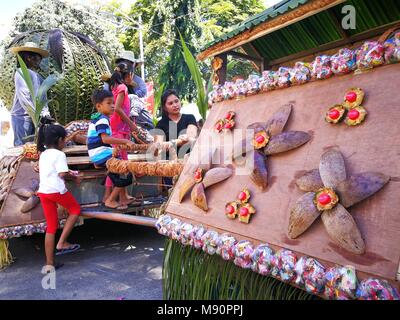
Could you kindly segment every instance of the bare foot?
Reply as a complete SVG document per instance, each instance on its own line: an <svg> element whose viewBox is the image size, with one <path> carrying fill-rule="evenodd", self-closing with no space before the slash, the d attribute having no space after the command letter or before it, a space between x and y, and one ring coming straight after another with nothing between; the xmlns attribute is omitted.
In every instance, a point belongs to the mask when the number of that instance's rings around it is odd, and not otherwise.
<svg viewBox="0 0 400 320"><path fill-rule="evenodd" d="M116 201L112 201L106 200L104 203L106 207L114 209L118 207L119 205L120 204Z"/></svg>
<svg viewBox="0 0 400 320"><path fill-rule="evenodd" d="M106 207L112 209L121 210L125 210L129 207L127 205L121 202L122 203L119 203L115 201L106 201L105 204Z"/></svg>
<svg viewBox="0 0 400 320"><path fill-rule="evenodd" d="M70 247L73 245L67 242L62 243L64 244L57 244L56 249L59 250L65 249Z"/></svg>
<svg viewBox="0 0 400 320"><path fill-rule="evenodd" d="M129 205L134 202L135 202L136 199L134 198L130 198L132 199L125 199L120 201L120 204L123 205Z"/></svg>
<svg viewBox="0 0 400 320"><path fill-rule="evenodd" d="M136 200L136 198L131 196L127 193L126 193L125 197L127 198L125 199L132 200Z"/></svg>

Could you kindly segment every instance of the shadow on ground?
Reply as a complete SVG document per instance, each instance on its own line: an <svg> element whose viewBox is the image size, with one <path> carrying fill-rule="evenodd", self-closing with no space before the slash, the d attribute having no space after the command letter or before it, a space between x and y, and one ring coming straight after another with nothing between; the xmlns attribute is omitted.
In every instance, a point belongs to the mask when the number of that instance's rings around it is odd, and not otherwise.
<svg viewBox="0 0 400 320"><path fill-rule="evenodd" d="M56 272L56 290L43 290L42 285L42 279L44 275L40 273L44 263L44 235L41 234L10 240L10 251L17 260L11 266L0 272L0 299L7 300L21 299L26 300L60 300L64 299L81 300L95 299L108 300L149 300L162 299L162 265L164 238L153 228L96 220L86 220L84 225L74 229L70 239L72 243L78 243L82 246L79 252L59 257L57 261L65 265Z"/></svg>

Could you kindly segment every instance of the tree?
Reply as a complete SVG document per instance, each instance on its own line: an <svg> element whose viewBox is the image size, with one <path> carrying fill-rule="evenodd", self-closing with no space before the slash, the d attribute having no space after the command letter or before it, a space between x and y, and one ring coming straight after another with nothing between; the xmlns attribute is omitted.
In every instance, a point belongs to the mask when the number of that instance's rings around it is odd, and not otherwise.
<svg viewBox="0 0 400 320"><path fill-rule="evenodd" d="M164 84L166 88L173 88L177 90L182 98L191 101L196 94L196 87L192 79L189 68L184 62L184 57L182 53L182 46L180 42L180 35L191 52L195 52L201 45L200 38L201 40L202 30L200 26L200 8L198 0L168 0L163 2L163 5L158 6L152 20L152 30L159 34L169 34L173 43L169 50L167 62L161 70L159 77L159 83ZM155 39L156 35L153 34L149 39Z"/></svg>
<svg viewBox="0 0 400 320"><path fill-rule="evenodd" d="M263 1L259 0L201 0L202 22L206 40L211 41L229 31L236 25L251 16L260 12L265 9Z"/></svg>
<svg viewBox="0 0 400 320"><path fill-rule="evenodd" d="M181 0L177 1L169 0L164 1L144 0L137 0L130 10L125 14L121 12L120 2L115 1L104 9L118 19L118 23L124 25L125 29L120 35L120 39L127 50L132 50L139 56L139 39L136 21L141 17L143 22L143 29L145 48L146 70L146 78L154 81L157 89L161 83L177 89L187 98L196 94L189 70L186 67L181 54L182 49L179 38L178 30L186 30L182 34L191 52L195 54L208 43L228 31L234 25L263 10L263 0ZM241 74L246 76L254 69L250 63L234 62L230 63L228 78ZM204 79L209 79L211 72L208 63L201 63L200 66Z"/></svg>
<svg viewBox="0 0 400 320"><path fill-rule="evenodd" d="M87 36L97 43L99 47L103 49L106 54L109 58L113 58L122 48L118 38L117 27L100 14L98 8L89 7L84 5L73 5L57 0L38 0L32 6L16 16L13 23L13 27L9 34L9 40L21 33L30 31L43 29L48 30L58 28L71 32L78 32Z"/></svg>

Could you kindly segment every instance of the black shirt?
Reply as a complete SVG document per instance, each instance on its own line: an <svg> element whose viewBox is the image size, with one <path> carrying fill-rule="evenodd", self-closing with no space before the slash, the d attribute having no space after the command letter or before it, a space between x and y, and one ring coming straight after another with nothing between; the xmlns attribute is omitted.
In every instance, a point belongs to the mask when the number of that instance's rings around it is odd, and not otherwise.
<svg viewBox="0 0 400 320"><path fill-rule="evenodd" d="M187 114L182 114L180 119L178 123L176 123L168 118L162 118L158 123L156 127L156 128L161 130L165 133L166 139L166 141L170 141L178 138L179 135L186 134L186 131L189 125L193 125L197 127L197 123L195 118L193 115ZM178 147L178 151L177 149L178 154L181 147Z"/></svg>

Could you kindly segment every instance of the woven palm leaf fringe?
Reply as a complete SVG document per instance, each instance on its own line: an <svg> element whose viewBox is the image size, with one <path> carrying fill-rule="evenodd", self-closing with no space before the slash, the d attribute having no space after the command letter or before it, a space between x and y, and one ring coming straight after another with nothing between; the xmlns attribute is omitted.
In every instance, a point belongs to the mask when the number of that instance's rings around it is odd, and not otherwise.
<svg viewBox="0 0 400 320"><path fill-rule="evenodd" d="M163 272L163 291L164 299L171 300L312 300L318 298L290 285L269 277L262 276L250 270L246 270L238 267L231 262L225 261L220 257L216 255L212 256L188 246L182 246L180 243L167 238L165 245Z"/></svg>
<svg viewBox="0 0 400 320"><path fill-rule="evenodd" d="M101 50L95 48L94 44L83 36L79 37L71 33L64 30L55 29L53 30L37 30L26 33L13 41L12 46L16 46L28 41L32 41L37 43L43 48L48 49L51 53L50 57L42 61L39 73L45 78L50 74L57 72L64 77L48 91L49 107L52 116L61 124L65 124L75 120L80 120L89 119L94 110L94 107L91 102L91 96L94 89L98 89L102 87L101 75L109 72L107 60ZM0 87L0 97L9 110L12 105L14 94L14 76L17 67L16 58L7 48L4 53L4 58L0 63L0 82L3 84Z"/></svg>
<svg viewBox="0 0 400 320"><path fill-rule="evenodd" d="M13 258L10 251L8 249L8 241L6 240L1 240L0 238L0 270L4 269L5 268L10 265L13 261Z"/></svg>

